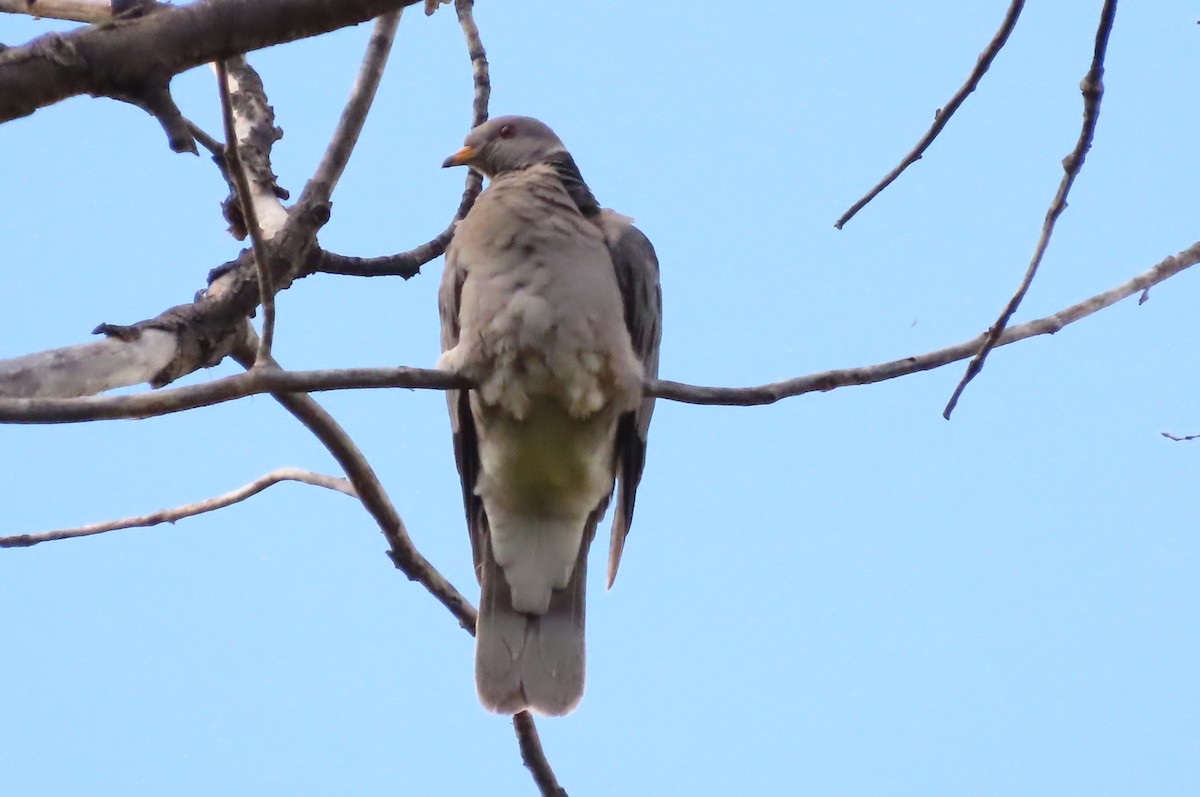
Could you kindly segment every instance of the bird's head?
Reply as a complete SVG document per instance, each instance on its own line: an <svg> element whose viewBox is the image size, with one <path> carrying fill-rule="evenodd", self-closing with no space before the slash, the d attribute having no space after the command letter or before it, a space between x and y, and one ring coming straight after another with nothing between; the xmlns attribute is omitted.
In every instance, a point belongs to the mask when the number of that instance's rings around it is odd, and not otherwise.
<svg viewBox="0 0 1200 797"><path fill-rule="evenodd" d="M463 147L443 162L443 168L454 166L468 165L490 178L503 173L522 169L549 160L552 156L565 153L566 149L559 138L547 125L531 117L505 116L492 119L473 129L466 138Z"/></svg>

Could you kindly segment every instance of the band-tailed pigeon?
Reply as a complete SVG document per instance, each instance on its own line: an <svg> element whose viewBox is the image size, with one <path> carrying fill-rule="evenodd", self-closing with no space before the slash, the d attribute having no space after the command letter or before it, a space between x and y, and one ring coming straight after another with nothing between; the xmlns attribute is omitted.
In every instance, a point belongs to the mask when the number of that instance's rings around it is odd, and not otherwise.
<svg viewBox="0 0 1200 797"><path fill-rule="evenodd" d="M653 246L628 218L599 206L565 147L549 127L532 118L507 115L478 126L443 166L470 165L491 181L457 228L448 249L439 296L443 352L438 365L472 379L476 389L448 393L455 452L481 596L477 628L476 677L480 700L487 709L505 714L530 709L546 715L564 715L575 707L583 694L586 556L618 479L607 580L612 585L632 518L636 490L642 474L653 399L643 397L643 378L657 376L661 318L658 265Z"/></svg>

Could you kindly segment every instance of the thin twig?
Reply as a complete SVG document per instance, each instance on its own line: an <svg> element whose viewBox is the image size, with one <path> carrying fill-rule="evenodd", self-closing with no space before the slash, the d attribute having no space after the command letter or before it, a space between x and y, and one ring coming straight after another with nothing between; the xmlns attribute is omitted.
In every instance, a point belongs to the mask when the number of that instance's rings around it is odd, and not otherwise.
<svg viewBox="0 0 1200 797"><path fill-rule="evenodd" d="M1096 34L1092 64L1080 85L1084 100L1084 117L1079 137L1073 151L1063 160L1064 174L1055 197L1047 213L1035 252L1020 285L996 321L989 329L982 344L953 393L943 412L943 417L949 419L966 386L981 370L988 354L997 344L1009 321L1019 306L1032 282L1049 243L1057 219L1067 206L1067 197L1075 179L1080 172L1093 139L1098 120L1103 93L1104 60L1116 12L1117 0L1105 0Z"/></svg>
<svg viewBox="0 0 1200 797"><path fill-rule="evenodd" d="M144 515L92 524L80 527L36 533L0 537L0 548L28 547L47 541L70 539L94 535L116 530L147 527L165 523L173 524L178 520L218 510L246 500L273 485L285 481L293 481L329 489L357 498L353 488L347 479L327 475L292 467L284 467L269 472L250 483L224 494L197 502Z"/></svg>
<svg viewBox="0 0 1200 797"><path fill-rule="evenodd" d="M185 119L185 122L191 134L211 155L224 175L226 172L224 159L225 151L225 147L217 140L211 136L190 119Z"/></svg>
<svg viewBox="0 0 1200 797"><path fill-rule="evenodd" d="M235 184L246 228L251 238L256 264L261 305L263 309L262 331L256 361L265 365L270 361L274 333L275 317L274 287L267 250L259 224L248 178L239 153L239 143L236 131L227 68L224 60L215 61L226 141L226 159Z"/></svg>
<svg viewBox="0 0 1200 797"><path fill-rule="evenodd" d="M407 280L419 273L421 266L443 255L453 235L457 222L464 217L481 191L482 181L479 175L472 170L468 175L459 206L449 225L434 238L408 251L395 255L373 258L357 258L323 251L314 268L313 273L324 273L353 276L399 276Z"/></svg>
<svg viewBox="0 0 1200 797"><path fill-rule="evenodd" d="M305 207L316 201L328 202L343 172L356 145L373 102L388 60L402 12L401 9L377 18L349 99L343 110L336 129L314 174L302 193L299 204Z"/></svg>
<svg viewBox="0 0 1200 797"><path fill-rule="evenodd" d="M443 255L452 237L457 218L444 230L432 239L408 251L394 255L371 258L364 258L341 255L329 252L323 252L314 272L348 276L372 277L377 276L399 276L406 280L418 275L422 266Z"/></svg>
<svg viewBox="0 0 1200 797"><path fill-rule="evenodd" d="M394 255L370 258L351 257L324 251L313 272L352 276L399 276L407 280L419 273L422 266L442 255L452 238L457 221L464 218L482 189L482 177L473 170L468 170L463 194L458 208L450 224L434 238L408 251ZM455 10L466 41L471 62L474 89L472 111L472 128L481 124L488 119L488 106L491 92L489 64L473 14L473 0L455 0Z"/></svg>
<svg viewBox="0 0 1200 797"><path fill-rule="evenodd" d="M370 258L353 257L324 251L312 272L352 276L399 276L407 280L419 273L421 266L443 255L452 237L457 221L464 218L482 189L482 177L472 169L468 171L460 204L449 225L434 238L408 251L394 255ZM486 53L473 17L473 0L455 0L456 14L465 37L471 62L474 90L472 112L472 128L487 120L490 95L490 73Z"/></svg>
<svg viewBox="0 0 1200 797"><path fill-rule="evenodd" d="M473 113L472 126L477 126L488 120L488 108L491 90L489 64L473 14L474 0L455 0L455 11L465 37L472 66L474 93L472 109Z"/></svg>
<svg viewBox="0 0 1200 797"><path fill-rule="evenodd" d="M543 797L568 797L567 793L559 784L542 748L534 720L527 710L513 715L512 721L518 740L522 761L531 774Z"/></svg>
<svg viewBox="0 0 1200 797"><path fill-rule="evenodd" d="M127 396L50 399L0 398L0 423L65 423L130 418L149 418L264 393L305 392L373 388L396 388L444 390L470 388L470 383L458 375L442 370L395 367L305 371L257 370L195 385ZM657 379L646 384L647 395L686 403L737 406L763 405L812 392L880 382L908 374L930 370L972 356L985 338L981 336L940 350L874 365L826 371L755 387L705 387ZM1038 335L1053 334L1065 327L1163 281L1200 262L1200 241L1130 280L1054 314L1007 329L996 344L1003 346Z"/></svg>
<svg viewBox="0 0 1200 797"><path fill-rule="evenodd" d="M870 366L826 371L753 388L706 388L660 380L649 384L648 392L660 398L695 404L714 404L736 406L771 404L783 399L816 391L827 391L842 387L877 383L908 374L931 370L970 357L984 339L981 335L974 339L932 352ZM1065 327L1167 279L1200 262L1200 241L1187 249L1169 257L1125 283L1048 316L1007 329L996 344L1002 346L1037 336L1056 333Z"/></svg>
<svg viewBox="0 0 1200 797"><path fill-rule="evenodd" d="M468 600L429 563L415 548L398 513L365 456L346 432L316 401L305 393L289 392L273 392L272 396L290 413L309 429L326 448L342 468L364 507L376 521L390 547L388 554L395 566L411 580L419 582L456 617L462 627L474 635L476 612ZM260 373L252 342L248 340L247 344L232 355L247 370L247 377Z"/></svg>
<svg viewBox="0 0 1200 797"><path fill-rule="evenodd" d="M946 105L935 113L934 123L903 160L865 195L852 205L835 223L835 228L839 229L888 186L905 170L922 157L925 151L939 134L970 93L974 91L1014 29L1024 5L1024 0L1012 0L1002 24L985 50L978 56L976 65L967 80L952 97Z"/></svg>

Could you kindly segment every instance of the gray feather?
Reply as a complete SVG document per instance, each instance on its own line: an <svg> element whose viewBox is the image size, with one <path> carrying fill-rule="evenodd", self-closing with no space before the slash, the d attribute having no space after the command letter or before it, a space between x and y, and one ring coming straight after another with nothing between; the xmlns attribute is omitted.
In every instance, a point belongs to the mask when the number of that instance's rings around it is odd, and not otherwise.
<svg viewBox="0 0 1200 797"><path fill-rule="evenodd" d="M602 217L605 232L624 304L626 325L629 331L634 350L642 362L646 379L656 378L658 373L662 320L662 303L658 261L654 248L646 236L626 219L610 212ZM623 415L618 422L615 457L619 486L611 533L606 585L612 588L619 566L625 541L632 523L637 489L644 470L648 431L655 404L654 397L645 397L636 412Z"/></svg>

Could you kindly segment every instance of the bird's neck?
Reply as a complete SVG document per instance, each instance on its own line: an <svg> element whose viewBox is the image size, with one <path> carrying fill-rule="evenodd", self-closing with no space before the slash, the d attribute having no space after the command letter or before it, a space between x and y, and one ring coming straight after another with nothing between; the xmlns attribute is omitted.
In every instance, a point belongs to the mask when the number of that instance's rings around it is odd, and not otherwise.
<svg viewBox="0 0 1200 797"><path fill-rule="evenodd" d="M590 218L598 214L601 209L596 199L582 177L577 166L569 153L563 152L549 156L543 163L552 168L570 197L584 216Z"/></svg>

